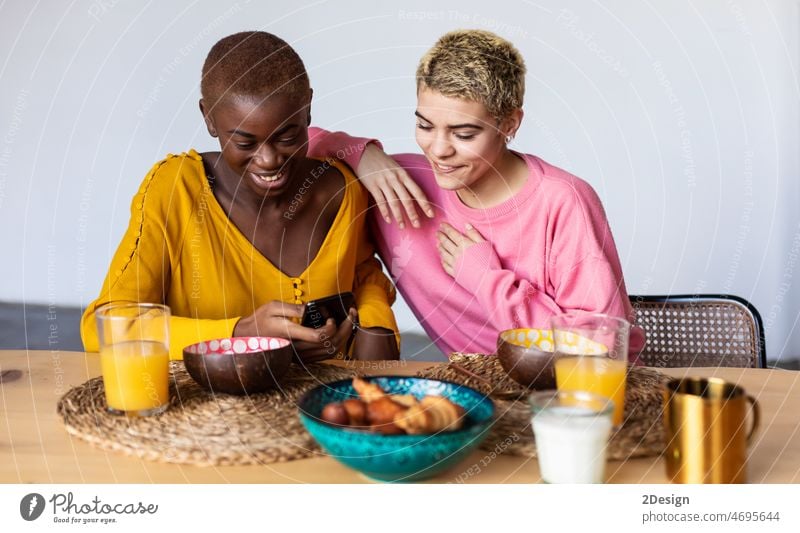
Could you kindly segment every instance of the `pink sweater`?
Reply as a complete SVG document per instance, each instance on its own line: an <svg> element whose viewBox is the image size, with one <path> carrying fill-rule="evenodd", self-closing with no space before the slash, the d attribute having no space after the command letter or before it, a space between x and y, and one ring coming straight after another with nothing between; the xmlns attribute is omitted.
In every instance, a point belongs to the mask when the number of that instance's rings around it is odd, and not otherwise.
<svg viewBox="0 0 800 533"><path fill-rule="evenodd" d="M509 328L528 327L546 328L550 316L571 310L600 312L630 319L632 314L615 245L601 202L591 186L582 180L531 155L519 154L528 165L529 177L522 190L502 204L486 209L476 209L465 206L454 192L438 188L428 160L422 155L405 154L393 156L423 190L435 208L436 218L422 217L422 227L400 230L396 223L387 224L374 207L371 219L377 247L397 286L427 333L445 354L453 351L495 353L498 332ZM463 233L468 222L488 241L470 247L457 264L455 279L442 269L437 248L436 232L442 222L447 222ZM356 165L367 140L332 134L313 128L309 156L338 155L352 166ZM631 337L631 354L637 353L644 344L643 332L637 329Z"/></svg>

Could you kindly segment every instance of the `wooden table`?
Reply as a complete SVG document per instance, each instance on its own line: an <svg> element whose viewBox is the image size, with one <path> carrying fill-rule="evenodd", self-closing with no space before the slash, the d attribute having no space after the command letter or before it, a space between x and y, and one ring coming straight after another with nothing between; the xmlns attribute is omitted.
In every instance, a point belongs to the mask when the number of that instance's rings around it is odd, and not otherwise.
<svg viewBox="0 0 800 533"><path fill-rule="evenodd" d="M354 471L329 458L315 458L261 466L223 467L198 467L149 462L97 449L67 433L56 413L56 405L60 397L72 387L100 374L99 355L76 352L62 352L9 350L0 352L0 371L4 376L0 388L0 483L361 483L367 481ZM800 483L800 372L780 370L717 368L694 368L690 369L659 369L670 375L716 376L738 383L758 399L762 409L761 427L750 448L749 481L757 483ZM509 456L488 457L488 452L479 450L449 473L432 480L441 483L453 481L468 483L533 483L541 481L535 459ZM658 457L608 463L609 482L622 483L666 483L663 463ZM433 364L418 362L379 362L366 365L365 373L402 374L409 375ZM473 475L459 475L469 470Z"/></svg>

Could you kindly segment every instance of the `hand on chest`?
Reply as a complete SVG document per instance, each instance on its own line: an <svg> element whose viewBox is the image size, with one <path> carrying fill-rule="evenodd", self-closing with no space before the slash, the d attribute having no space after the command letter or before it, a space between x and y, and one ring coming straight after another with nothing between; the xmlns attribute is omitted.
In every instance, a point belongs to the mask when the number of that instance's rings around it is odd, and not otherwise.
<svg viewBox="0 0 800 533"><path fill-rule="evenodd" d="M433 219L425 220L422 228L392 231L389 243L388 256L389 268L395 278L401 278L404 270L413 269L441 270L444 262L449 259L453 262L466 251L470 244L487 240L503 269L514 271L526 277L543 278L546 274L544 248L535 244L537 239L529 238L538 228L525 228L521 225L494 225L489 222L468 220L462 217L450 217L438 216ZM469 224L474 230L467 230ZM465 257L469 258L468 252Z"/></svg>

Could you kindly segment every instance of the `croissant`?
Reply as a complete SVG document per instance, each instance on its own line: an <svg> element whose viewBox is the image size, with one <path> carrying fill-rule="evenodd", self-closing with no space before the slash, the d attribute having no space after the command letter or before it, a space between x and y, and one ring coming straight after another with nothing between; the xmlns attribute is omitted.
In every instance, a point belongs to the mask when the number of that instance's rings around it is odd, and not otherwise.
<svg viewBox="0 0 800 533"><path fill-rule="evenodd" d="M330 404L323 410L322 419L339 425L368 426L371 430L386 434L406 433L411 434L423 434L457 430L462 427L465 413L463 408L441 396L426 396L419 401L412 395L388 394L377 385L356 377L352 382L353 387L358 394L359 399L350 399L338 404Z"/></svg>
<svg viewBox="0 0 800 533"><path fill-rule="evenodd" d="M376 400L366 404L366 419L373 430L388 434L402 433L402 430L395 425L394 421L396 417L406 411L406 407L392 400L390 396L385 396Z"/></svg>
<svg viewBox="0 0 800 533"><path fill-rule="evenodd" d="M360 378L355 377L352 382L354 388L363 402L370 403L383 397L388 395L377 385L366 381ZM409 407L418 403L416 397L410 394L400 395L392 393L389 397L395 402L406 407Z"/></svg>
<svg viewBox="0 0 800 533"><path fill-rule="evenodd" d="M377 385L366 381L356 376L352 381L353 387L363 402L370 403L385 396L385 392Z"/></svg>
<svg viewBox="0 0 800 533"><path fill-rule="evenodd" d="M439 396L425 396L419 403L410 407L406 410L395 415L394 425L404 430L409 434L435 433L441 431L451 431L459 429L463 425L464 415L464 409L446 398Z"/></svg>
<svg viewBox="0 0 800 533"><path fill-rule="evenodd" d="M415 396L410 394L400 395L395 394L389 396L393 401L405 407L410 407L419 403Z"/></svg>

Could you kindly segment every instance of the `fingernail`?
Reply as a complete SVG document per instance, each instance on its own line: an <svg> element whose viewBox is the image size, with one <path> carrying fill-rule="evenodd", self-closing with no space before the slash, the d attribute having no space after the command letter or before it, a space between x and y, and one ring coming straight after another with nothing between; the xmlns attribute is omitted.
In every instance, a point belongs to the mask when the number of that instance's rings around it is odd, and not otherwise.
<svg viewBox="0 0 800 533"><path fill-rule="evenodd" d="M468 230L472 230L473 228L473 226L471 224L467 223L466 225L466 229Z"/></svg>
<svg viewBox="0 0 800 533"><path fill-rule="evenodd" d="M384 218L384 219L387 224L391 224L391 218L387 216L387 217Z"/></svg>
<svg viewBox="0 0 800 533"><path fill-rule="evenodd" d="M432 218L434 217L434 213L433 210L427 210L426 213L430 218Z"/></svg>
<svg viewBox="0 0 800 533"><path fill-rule="evenodd" d="M405 228L405 224L402 222L400 222L399 225L399 227L401 230Z"/></svg>
<svg viewBox="0 0 800 533"><path fill-rule="evenodd" d="M413 220L412 223L413 227L418 228L420 227L420 224L418 220Z"/></svg>

